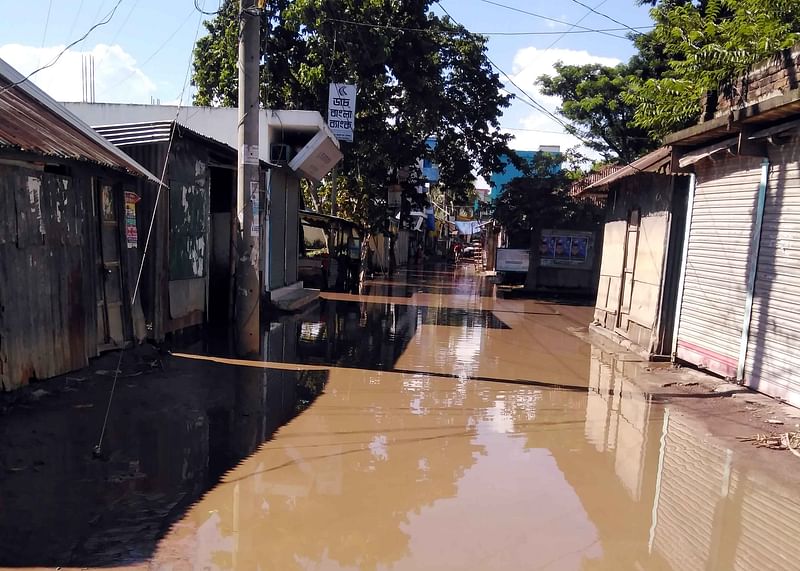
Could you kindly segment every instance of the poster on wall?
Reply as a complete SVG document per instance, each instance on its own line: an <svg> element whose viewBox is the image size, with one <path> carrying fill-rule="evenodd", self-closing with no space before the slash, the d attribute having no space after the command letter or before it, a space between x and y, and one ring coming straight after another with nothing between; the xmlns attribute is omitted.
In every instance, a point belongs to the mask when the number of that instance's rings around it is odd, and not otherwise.
<svg viewBox="0 0 800 571"><path fill-rule="evenodd" d="M592 265L591 247L592 243L592 232L565 230L543 230L541 241L539 245L540 267L571 267L577 269L590 269Z"/></svg>
<svg viewBox="0 0 800 571"><path fill-rule="evenodd" d="M142 199L134 192L127 191L124 193L125 211L125 231L127 248L138 248L138 232L136 218L136 204Z"/></svg>

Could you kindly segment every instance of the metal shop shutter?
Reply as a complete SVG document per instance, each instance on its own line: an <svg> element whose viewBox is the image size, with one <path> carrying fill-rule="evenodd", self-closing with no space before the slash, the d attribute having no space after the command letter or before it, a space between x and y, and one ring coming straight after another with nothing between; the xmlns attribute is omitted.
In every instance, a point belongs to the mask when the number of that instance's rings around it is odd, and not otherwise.
<svg viewBox="0 0 800 571"><path fill-rule="evenodd" d="M772 396L785 399L796 406L800 406L800 296L800 183L800 140L794 139L791 144L770 151L771 168L768 182L753 302L744 378L747 385Z"/></svg>
<svg viewBox="0 0 800 571"><path fill-rule="evenodd" d="M677 357L724 376L736 377L745 309L749 262L756 257L751 250L761 172L761 158L737 157L714 162L706 161L698 164L694 201L691 216L677 343Z"/></svg>

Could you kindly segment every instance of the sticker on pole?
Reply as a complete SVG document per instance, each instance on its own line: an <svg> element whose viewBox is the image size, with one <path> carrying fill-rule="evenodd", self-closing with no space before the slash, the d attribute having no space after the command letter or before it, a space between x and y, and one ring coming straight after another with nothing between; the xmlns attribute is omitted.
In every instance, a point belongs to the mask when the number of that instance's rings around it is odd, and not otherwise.
<svg viewBox="0 0 800 571"><path fill-rule="evenodd" d="M353 85L345 84L331 83L329 87L328 118L328 126L338 140L348 142L353 142L353 135L356 105L356 87Z"/></svg>

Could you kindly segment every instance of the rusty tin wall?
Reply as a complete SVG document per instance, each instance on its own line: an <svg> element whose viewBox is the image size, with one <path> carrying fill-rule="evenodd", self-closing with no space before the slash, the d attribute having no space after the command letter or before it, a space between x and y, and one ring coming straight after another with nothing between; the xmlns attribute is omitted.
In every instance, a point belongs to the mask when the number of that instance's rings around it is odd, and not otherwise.
<svg viewBox="0 0 800 571"><path fill-rule="evenodd" d="M44 379L86 366L89 358L98 354L97 293L102 282L96 262L98 222L93 209L92 176L114 185L114 192L122 193L121 181L129 178L108 169L86 165L72 165L69 176L44 172L42 166L21 161L0 165L0 390L16 389L34 379ZM125 302L124 333L126 340L131 338L130 306ZM123 292L128 290L127 280L123 279ZM128 264L122 259L123 272Z"/></svg>
<svg viewBox="0 0 800 571"><path fill-rule="evenodd" d="M172 144L164 180L168 188L163 188L156 202L157 192L148 193L145 189L150 183L140 182L137 192L142 198L137 221L140 235L139 255L143 255L150 222L155 211L151 241L146 256L140 288L142 305L150 339L163 340L168 333L205 322L208 285L209 246L209 150L205 144L178 134ZM160 177L164 172L167 142L149 144L124 146L125 153Z"/></svg>

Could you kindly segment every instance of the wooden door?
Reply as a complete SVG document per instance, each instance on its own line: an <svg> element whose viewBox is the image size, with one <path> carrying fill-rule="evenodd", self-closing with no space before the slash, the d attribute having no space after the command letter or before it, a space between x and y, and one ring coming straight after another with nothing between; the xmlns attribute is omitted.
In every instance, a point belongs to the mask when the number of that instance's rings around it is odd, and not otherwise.
<svg viewBox="0 0 800 571"><path fill-rule="evenodd" d="M110 185L96 183L96 201L99 225L99 236L96 262L100 285L97 289L98 345L100 350L123 346L124 340L122 280L120 258L120 226L118 197Z"/></svg>

